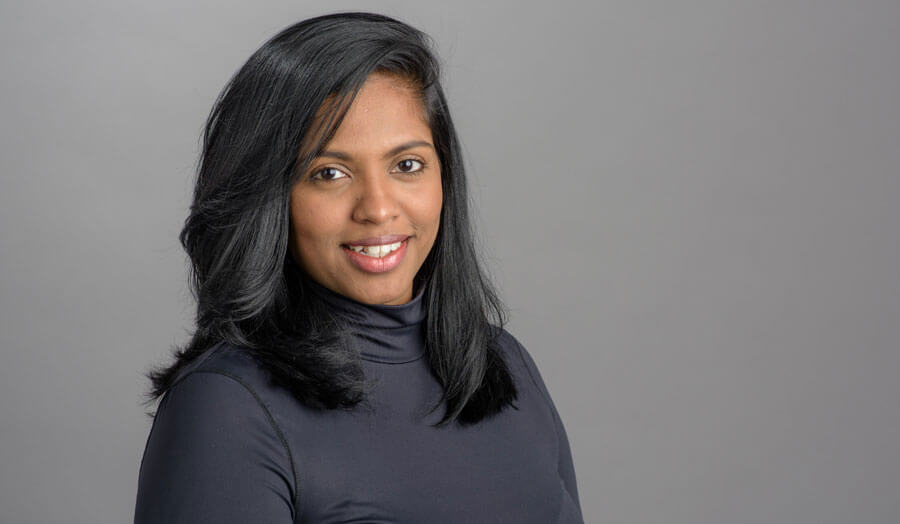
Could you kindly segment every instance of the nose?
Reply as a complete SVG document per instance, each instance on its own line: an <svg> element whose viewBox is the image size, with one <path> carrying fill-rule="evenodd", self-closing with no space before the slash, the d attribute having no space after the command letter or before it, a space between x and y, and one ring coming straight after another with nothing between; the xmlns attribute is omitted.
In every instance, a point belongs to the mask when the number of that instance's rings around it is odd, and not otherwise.
<svg viewBox="0 0 900 524"><path fill-rule="evenodd" d="M376 172L371 170L363 175L357 185L356 199L353 209L353 220L362 223L380 224L390 222L398 216L400 211L398 196L389 174Z"/></svg>

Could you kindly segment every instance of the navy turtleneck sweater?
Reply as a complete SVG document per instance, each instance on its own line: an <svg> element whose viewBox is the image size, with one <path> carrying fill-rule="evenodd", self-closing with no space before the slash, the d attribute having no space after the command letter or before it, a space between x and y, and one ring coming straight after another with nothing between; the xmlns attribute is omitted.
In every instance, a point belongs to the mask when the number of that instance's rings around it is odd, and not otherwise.
<svg viewBox="0 0 900 524"><path fill-rule="evenodd" d="M367 378L376 378L379 382L368 403L375 409L318 411L304 406L282 388L270 384L265 371L241 348L219 343L183 369L159 404L141 462L134 523L286 524L291 523L578 523L583 522L567 434L531 356L507 331L502 331L501 347L520 394L515 406L471 426L431 427L444 413L443 407L427 416L428 408L441 397L441 388L428 369L423 333L425 313L422 291L407 304L392 306L366 305L314 284L316 292L340 314L349 316L364 330L357 340Z"/></svg>

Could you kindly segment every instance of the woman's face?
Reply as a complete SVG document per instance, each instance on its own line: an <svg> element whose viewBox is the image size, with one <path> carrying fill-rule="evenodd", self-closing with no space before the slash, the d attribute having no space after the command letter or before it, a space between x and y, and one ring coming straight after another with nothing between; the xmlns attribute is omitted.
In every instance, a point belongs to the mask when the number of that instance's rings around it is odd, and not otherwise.
<svg viewBox="0 0 900 524"><path fill-rule="evenodd" d="M408 302L413 297L413 279L433 246L439 226L442 203L441 172L430 129L426 122L423 104L401 79L375 72L364 83L332 139L292 188L290 198L291 226L290 248L293 257L314 280L335 292L363 303L396 305Z"/></svg>

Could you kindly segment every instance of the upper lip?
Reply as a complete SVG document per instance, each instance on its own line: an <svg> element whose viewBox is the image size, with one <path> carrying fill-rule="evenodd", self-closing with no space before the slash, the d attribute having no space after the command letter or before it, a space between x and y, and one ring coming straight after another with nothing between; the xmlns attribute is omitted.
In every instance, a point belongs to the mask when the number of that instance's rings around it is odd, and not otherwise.
<svg viewBox="0 0 900 524"><path fill-rule="evenodd" d="M411 235L394 234L392 235L385 235L360 239L348 242L347 245L360 246L367 246L391 244L402 241L408 238Z"/></svg>

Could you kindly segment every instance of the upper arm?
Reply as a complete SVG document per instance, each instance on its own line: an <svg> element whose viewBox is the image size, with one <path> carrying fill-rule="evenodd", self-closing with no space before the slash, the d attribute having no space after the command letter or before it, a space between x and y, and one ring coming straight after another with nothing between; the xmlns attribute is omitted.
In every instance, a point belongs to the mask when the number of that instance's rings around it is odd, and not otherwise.
<svg viewBox="0 0 900 524"><path fill-rule="evenodd" d="M293 523L293 504L294 480L287 446L271 415L253 391L233 377L211 372L193 372L169 389L160 404L145 448L140 470L134 523L243 523L250 522Z"/></svg>
<svg viewBox="0 0 900 524"><path fill-rule="evenodd" d="M534 383L546 401L551 411L558 440L558 471L571 497L581 507L578 494L576 476L567 433L550 394L534 361L530 354L519 341L510 335L525 366Z"/></svg>

